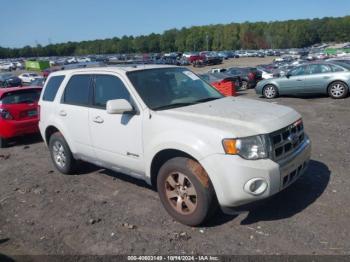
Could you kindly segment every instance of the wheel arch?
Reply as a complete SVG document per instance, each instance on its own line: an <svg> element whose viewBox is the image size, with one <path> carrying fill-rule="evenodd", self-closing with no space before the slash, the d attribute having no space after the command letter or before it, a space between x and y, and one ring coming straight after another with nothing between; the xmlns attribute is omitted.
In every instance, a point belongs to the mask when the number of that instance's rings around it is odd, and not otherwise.
<svg viewBox="0 0 350 262"><path fill-rule="evenodd" d="M152 186L156 189L157 185L157 179L158 173L161 167L169 160L176 157L184 157L195 160L195 161L199 162L197 159L190 154L178 149L173 149L169 148L167 149L163 149L160 151L156 153L152 159L150 167L150 182Z"/></svg>
<svg viewBox="0 0 350 262"><path fill-rule="evenodd" d="M336 82L340 82L344 84L345 84L348 89L348 91L350 91L349 89L349 85L346 81L342 80L333 80L329 83L328 83L326 91L328 95L329 94L329 90L332 84Z"/></svg>
<svg viewBox="0 0 350 262"><path fill-rule="evenodd" d="M59 132L61 131L56 127L52 125L48 126L45 130L45 141L48 146L50 138L54 133Z"/></svg>

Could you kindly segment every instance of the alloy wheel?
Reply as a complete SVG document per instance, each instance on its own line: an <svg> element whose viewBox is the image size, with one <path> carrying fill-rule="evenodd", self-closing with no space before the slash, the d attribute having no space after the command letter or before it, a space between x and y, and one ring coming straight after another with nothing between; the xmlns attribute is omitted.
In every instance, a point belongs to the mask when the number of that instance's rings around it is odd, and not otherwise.
<svg viewBox="0 0 350 262"><path fill-rule="evenodd" d="M246 81L242 81L241 91L242 90L244 90L248 89L248 83Z"/></svg>
<svg viewBox="0 0 350 262"><path fill-rule="evenodd" d="M267 86L264 90L264 94L266 98L273 98L275 97L277 93L275 87L271 85L272 86Z"/></svg>
<svg viewBox="0 0 350 262"><path fill-rule="evenodd" d="M53 154L55 163L61 168L64 168L66 164L66 155L65 150L63 146L59 141L55 141L53 147Z"/></svg>
<svg viewBox="0 0 350 262"><path fill-rule="evenodd" d="M187 176L181 173L176 172L169 175L165 181L165 191L167 199L170 203L173 208L179 213L187 215L193 213L197 206L197 193L195 188L193 184Z"/></svg>
<svg viewBox="0 0 350 262"><path fill-rule="evenodd" d="M345 88L346 88L343 84L339 83L338 83L331 85L330 91L333 97L334 97L338 98L343 96L345 92Z"/></svg>

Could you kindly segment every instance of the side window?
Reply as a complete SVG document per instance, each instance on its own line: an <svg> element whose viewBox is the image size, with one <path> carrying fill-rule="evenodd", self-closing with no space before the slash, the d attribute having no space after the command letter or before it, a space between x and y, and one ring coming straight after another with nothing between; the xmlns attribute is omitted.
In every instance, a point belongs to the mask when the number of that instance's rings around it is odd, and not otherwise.
<svg viewBox="0 0 350 262"><path fill-rule="evenodd" d="M336 65L330 65L332 69L333 72L341 72L345 70L341 67Z"/></svg>
<svg viewBox="0 0 350 262"><path fill-rule="evenodd" d="M54 76L50 78L46 86L42 99L45 101L52 101L54 100L58 90L64 78L64 76Z"/></svg>
<svg viewBox="0 0 350 262"><path fill-rule="evenodd" d="M94 97L93 102L94 106L102 108L106 108L107 101L117 99L124 99L128 101L130 101L130 95L127 89L123 83L118 77L109 75L96 75L94 94Z"/></svg>
<svg viewBox="0 0 350 262"><path fill-rule="evenodd" d="M309 68L310 74L317 74L331 72L331 68L327 65L323 64L312 64L308 66L310 67Z"/></svg>
<svg viewBox="0 0 350 262"><path fill-rule="evenodd" d="M291 76L295 76L304 75L306 73L305 66L300 66L296 68L291 70L290 73Z"/></svg>
<svg viewBox="0 0 350 262"><path fill-rule="evenodd" d="M89 89L91 80L91 76L89 75L75 75L70 78L70 79L65 89L63 100L63 103L68 104L85 106L89 104Z"/></svg>

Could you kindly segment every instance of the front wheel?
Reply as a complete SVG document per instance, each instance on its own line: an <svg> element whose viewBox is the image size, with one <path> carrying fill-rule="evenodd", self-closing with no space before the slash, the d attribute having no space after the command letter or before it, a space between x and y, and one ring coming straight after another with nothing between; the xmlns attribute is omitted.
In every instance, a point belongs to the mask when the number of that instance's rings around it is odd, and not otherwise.
<svg viewBox="0 0 350 262"><path fill-rule="evenodd" d="M49 148L52 160L55 166L58 171L64 174L72 174L75 170L76 165L76 161L73 156L73 155L66 141L60 132L56 132L50 137L49 142Z"/></svg>
<svg viewBox="0 0 350 262"><path fill-rule="evenodd" d="M329 91L328 89L329 96L335 99L339 99L344 98L348 95L349 90L348 86L344 83L339 81L338 81L331 83L331 85L329 87Z"/></svg>
<svg viewBox="0 0 350 262"><path fill-rule="evenodd" d="M194 160L182 157L177 157L166 162L160 169L157 179L157 187L161 202L169 214L181 223L191 226L197 226L203 223L213 215L217 208L217 201L213 187L207 174L200 164Z"/></svg>
<svg viewBox="0 0 350 262"><path fill-rule="evenodd" d="M264 97L268 99L272 99L277 97L278 96L278 92L277 88L273 85L266 85L268 86L264 87L263 92Z"/></svg>
<svg viewBox="0 0 350 262"><path fill-rule="evenodd" d="M248 82L244 80L242 80L242 84L240 88L240 90L247 90L248 88Z"/></svg>

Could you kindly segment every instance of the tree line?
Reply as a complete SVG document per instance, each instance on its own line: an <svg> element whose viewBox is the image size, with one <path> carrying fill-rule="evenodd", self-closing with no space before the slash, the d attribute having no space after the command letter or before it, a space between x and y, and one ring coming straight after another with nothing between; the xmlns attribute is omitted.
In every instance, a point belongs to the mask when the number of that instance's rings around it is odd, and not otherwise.
<svg viewBox="0 0 350 262"><path fill-rule="evenodd" d="M38 45L34 47L30 46L25 46L22 48L4 48L0 47L0 58L26 57L47 56L63 56L97 54L128 53L152 53L177 51L181 52L188 51L215 50L261 49L272 48L276 49L291 48L300 48L323 42L343 42L350 41L350 16L334 18L332 17L327 17L319 19L306 19L282 21L270 22L251 22L210 25L204 26L195 26L188 28L176 29L172 29L165 31L161 34L155 34L143 35L135 37L131 36L116 37L108 39L52 44L44 46Z"/></svg>

